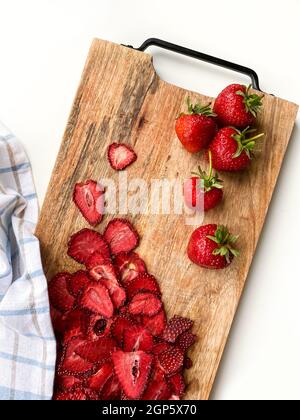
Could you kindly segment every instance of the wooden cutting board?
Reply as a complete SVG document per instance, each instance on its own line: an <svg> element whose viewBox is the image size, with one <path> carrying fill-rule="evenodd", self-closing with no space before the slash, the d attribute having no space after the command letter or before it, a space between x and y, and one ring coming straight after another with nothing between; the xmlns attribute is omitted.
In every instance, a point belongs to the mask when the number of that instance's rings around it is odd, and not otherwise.
<svg viewBox="0 0 300 420"><path fill-rule="evenodd" d="M76 270L80 267L66 256L68 239L73 233L88 225L72 203L74 183L88 179L112 178L117 181L119 175L109 167L106 155L108 145L113 142L125 142L131 144L137 153L138 160L127 172L128 180L141 177L149 184L152 179L173 178L185 179L199 164L206 165L202 154L191 155L183 149L175 134L174 127L176 116L185 109L185 101L188 95L196 102L207 103L212 99L169 84L161 80L155 72L150 55L105 41L95 40L91 48L55 166L41 214L37 232L41 245L44 268L48 279L61 270ZM293 129L298 107L294 104L266 94L264 101L264 109L259 118L258 126L267 134L261 150L249 171L242 174L222 174L225 184L225 198L221 207L206 214L204 223L220 223L228 225L233 233L240 233L238 245L242 254L228 269L221 271L209 271L191 264L186 255L187 244L194 227L185 225L185 215L126 215L134 223L142 238L138 251L147 263L149 271L159 279L168 316L178 314L195 320L195 332L200 337L191 354L195 366L186 374L190 384L186 399L208 399L255 251L287 146ZM101 232L112 216L107 216L98 229Z"/></svg>

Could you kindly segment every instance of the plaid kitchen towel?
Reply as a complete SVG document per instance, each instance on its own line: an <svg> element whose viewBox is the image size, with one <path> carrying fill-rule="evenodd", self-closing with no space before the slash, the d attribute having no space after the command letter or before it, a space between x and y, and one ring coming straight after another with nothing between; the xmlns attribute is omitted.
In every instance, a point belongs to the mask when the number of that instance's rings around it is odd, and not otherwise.
<svg viewBox="0 0 300 420"><path fill-rule="evenodd" d="M38 204L33 181L30 164L22 147L16 138L0 123L0 400L43 400L51 399L53 384L56 354L56 345L50 319L47 286L41 263L39 243L34 234L36 224L38 216Z"/></svg>

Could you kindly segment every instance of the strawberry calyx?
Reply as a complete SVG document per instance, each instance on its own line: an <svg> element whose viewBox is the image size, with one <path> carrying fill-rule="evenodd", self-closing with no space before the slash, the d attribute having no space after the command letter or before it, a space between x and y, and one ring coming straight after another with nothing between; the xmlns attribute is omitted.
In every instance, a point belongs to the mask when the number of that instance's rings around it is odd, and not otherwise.
<svg viewBox="0 0 300 420"><path fill-rule="evenodd" d="M237 150L233 155L232 157L234 158L238 158L242 153L244 151L246 152L247 156L251 159L253 155L252 153L258 139L262 138L265 134L263 133L253 136L247 137L250 135L256 132L257 130L253 128L247 127L245 130L241 131L236 128L232 127L236 132L236 134L232 134L232 138L236 141L238 145Z"/></svg>
<svg viewBox="0 0 300 420"><path fill-rule="evenodd" d="M217 229L214 236L208 235L207 238L215 242L219 246L213 251L213 255L217 256L218 255L225 257L226 261L230 263L231 256L238 257L240 253L233 247L237 240L238 236L230 234L226 226L220 225Z"/></svg>
<svg viewBox="0 0 300 420"><path fill-rule="evenodd" d="M261 108L263 104L262 101L264 97L265 96L260 96L256 94L251 94L250 91L251 87L252 89L252 85L248 85L250 86L246 87L245 86L246 90L245 92L241 90L237 91L236 94L242 96L244 100L245 108L246 106L246 111L250 113L256 118L259 111L260 113L261 109Z"/></svg>
<svg viewBox="0 0 300 420"><path fill-rule="evenodd" d="M191 103L190 97L188 97L186 102L187 102L188 111L188 115L201 115L209 117L217 117L217 114L214 113L211 107L211 103L208 104L203 106L199 103L194 105ZM179 116L185 115L187 115L183 113Z"/></svg>
<svg viewBox="0 0 300 420"><path fill-rule="evenodd" d="M223 180L220 179L218 173L213 173L212 160L212 154L210 150L208 151L209 161L209 171L208 173L202 170L200 166L198 166L198 172L192 172L191 174L199 178L202 182L202 188L203 186L205 192L208 192L215 188L219 189L223 189Z"/></svg>

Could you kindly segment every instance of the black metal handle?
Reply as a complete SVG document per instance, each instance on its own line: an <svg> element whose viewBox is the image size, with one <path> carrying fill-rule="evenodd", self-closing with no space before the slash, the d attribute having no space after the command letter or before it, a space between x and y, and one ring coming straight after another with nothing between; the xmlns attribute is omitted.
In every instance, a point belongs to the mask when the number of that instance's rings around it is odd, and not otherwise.
<svg viewBox="0 0 300 420"><path fill-rule="evenodd" d="M244 74L250 77L254 89L261 91L259 84L259 79L257 73L253 70L244 66L239 65L225 60L190 49L171 43L155 38L149 38L138 48L135 50L141 51L145 51L148 47L153 46L159 47L180 54L206 62ZM132 46L127 46L132 48Z"/></svg>

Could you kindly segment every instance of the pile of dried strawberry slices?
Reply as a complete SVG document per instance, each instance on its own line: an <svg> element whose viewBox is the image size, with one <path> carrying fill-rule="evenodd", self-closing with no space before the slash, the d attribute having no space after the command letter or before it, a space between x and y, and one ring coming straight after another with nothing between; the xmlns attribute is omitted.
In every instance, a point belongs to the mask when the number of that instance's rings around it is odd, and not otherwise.
<svg viewBox="0 0 300 420"><path fill-rule="evenodd" d="M88 228L82 230L71 237L68 246L68 255L83 266L81 270L75 273L59 273L49 282L49 293L53 326L57 338L58 350L54 400L179 400L184 394L186 389L184 370L192 367L192 362L187 353L197 338L192 332L193 321L176 315L168 322L164 308L160 287L156 278L148 273L145 262L134 250L139 245L139 235L129 221L122 219L114 219L107 226L103 234ZM89 222L102 220L93 214L93 200L102 196L96 192L93 180L75 187L74 201ZM78 189L85 190L82 198Z"/></svg>

